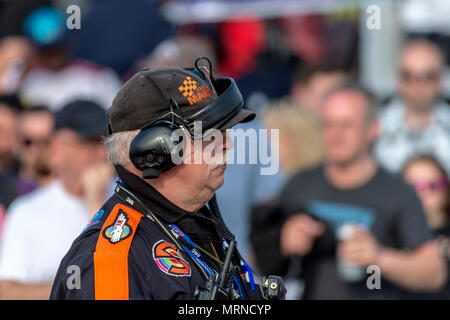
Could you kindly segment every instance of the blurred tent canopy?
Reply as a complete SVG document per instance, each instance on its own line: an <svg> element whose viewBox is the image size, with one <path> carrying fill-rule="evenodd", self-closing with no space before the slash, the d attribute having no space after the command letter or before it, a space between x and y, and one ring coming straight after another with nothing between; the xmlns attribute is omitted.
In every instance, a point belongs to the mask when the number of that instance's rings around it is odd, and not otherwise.
<svg viewBox="0 0 450 320"><path fill-rule="evenodd" d="M211 23L220 22L231 19L237 19L250 16L256 16L267 19L290 15L307 14L312 14L334 12L353 8L361 3L361 1L351 0L224 0L172 0L164 2L161 6L161 13L170 22L178 25L194 23Z"/></svg>

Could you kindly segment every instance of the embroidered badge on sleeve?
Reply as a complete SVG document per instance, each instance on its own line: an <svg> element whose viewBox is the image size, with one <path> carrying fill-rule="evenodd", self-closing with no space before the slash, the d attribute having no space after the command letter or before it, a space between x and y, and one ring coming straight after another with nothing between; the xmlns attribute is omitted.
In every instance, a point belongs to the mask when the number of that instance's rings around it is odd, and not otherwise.
<svg viewBox="0 0 450 320"><path fill-rule="evenodd" d="M127 224L128 218L127 214L121 209L120 209L115 220L113 224L104 229L103 236L108 239L111 243L115 244L131 235L132 233L132 228Z"/></svg>
<svg viewBox="0 0 450 320"><path fill-rule="evenodd" d="M187 277L191 276L191 271L190 267L188 263L177 248L173 245L163 240L161 240L154 244L153 249L153 257L160 270L169 275L179 277Z"/></svg>

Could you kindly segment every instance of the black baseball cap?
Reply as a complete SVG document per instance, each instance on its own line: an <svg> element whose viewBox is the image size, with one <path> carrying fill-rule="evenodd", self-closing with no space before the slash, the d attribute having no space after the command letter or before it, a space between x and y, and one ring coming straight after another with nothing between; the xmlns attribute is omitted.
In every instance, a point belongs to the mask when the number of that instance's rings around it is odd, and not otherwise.
<svg viewBox="0 0 450 320"><path fill-rule="evenodd" d="M174 68L147 68L138 72L124 84L117 94L111 106L107 112L110 120L109 129L111 133L123 131L128 131L141 129L153 121L173 110L173 99L176 103L183 117L188 118L196 115L201 110L217 101L223 90L214 87L209 79L192 69ZM254 119L255 113L241 108L243 101L239 91L231 78L223 78L234 84L232 95L238 95L241 101L239 107L225 117L224 116L212 126L221 130L229 128L240 122L248 122ZM212 117L214 113L203 113L202 117L206 115ZM236 99L229 99L226 101L236 101ZM218 104L215 108L222 108ZM225 83L226 81L218 82Z"/></svg>
<svg viewBox="0 0 450 320"><path fill-rule="evenodd" d="M56 130L68 128L72 130L84 138L96 138L107 134L107 130L108 118L105 109L95 102L87 100L83 100L79 99L71 102L67 104L55 114L55 128Z"/></svg>

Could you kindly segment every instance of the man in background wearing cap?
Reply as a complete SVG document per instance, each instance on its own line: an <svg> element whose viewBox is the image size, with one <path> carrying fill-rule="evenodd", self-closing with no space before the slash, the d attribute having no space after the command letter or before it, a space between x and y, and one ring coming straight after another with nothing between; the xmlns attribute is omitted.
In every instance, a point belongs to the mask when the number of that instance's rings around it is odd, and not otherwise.
<svg viewBox="0 0 450 320"><path fill-rule="evenodd" d="M57 179L29 194L19 198L11 204L5 225L0 251L0 298L5 299L48 299L52 283L60 261L69 248L74 238L80 234L90 219L90 213L99 209L106 196L106 191L112 178L112 168L106 163L106 153L100 137L106 133L107 116L103 108L90 101L78 100L65 106L56 116L56 129L50 145L50 166L55 172Z"/></svg>
<svg viewBox="0 0 450 320"><path fill-rule="evenodd" d="M108 159L115 167L120 180L113 195L102 208L103 214L96 217L91 227L76 239L71 249L62 261L52 289L51 299L194 299L196 288L202 286L209 275L220 271L227 249L225 242L230 243L232 237L220 219L205 205L213 196L215 191L223 185L226 165L189 162L171 166L159 172L151 179L133 165L129 150L136 136L145 132L144 127L165 114L171 119L170 109L179 117L187 118L195 113L197 119L223 132L220 141L223 155L232 143L224 131L237 123L251 121L255 114L241 108L242 98L239 92L240 103L232 105L233 98L220 105L215 105L225 94L217 89L217 81L211 81L197 68L198 73L184 69L174 68L144 69L133 76L120 90L108 111L111 134L106 142ZM248 284L249 268L245 263L245 268L236 273L235 281L239 283L232 290L233 298L262 298L259 288ZM198 154L204 159L205 147L213 143L203 140L201 149L194 147L194 152L184 155L192 160ZM80 267L80 281L77 286L67 268L72 264ZM218 107L203 118L196 113L212 106ZM236 254L232 259L232 264L239 267L240 261ZM185 141L187 145L195 143L191 134Z"/></svg>

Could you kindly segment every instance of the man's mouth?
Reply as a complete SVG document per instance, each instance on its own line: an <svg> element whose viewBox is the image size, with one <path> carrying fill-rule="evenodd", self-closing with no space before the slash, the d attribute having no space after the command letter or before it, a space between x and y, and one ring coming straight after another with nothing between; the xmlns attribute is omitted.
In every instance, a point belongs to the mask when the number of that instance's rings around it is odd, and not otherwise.
<svg viewBox="0 0 450 320"><path fill-rule="evenodd" d="M215 164L212 168L212 170L221 169L226 169L227 166L226 163L222 163L224 164Z"/></svg>

